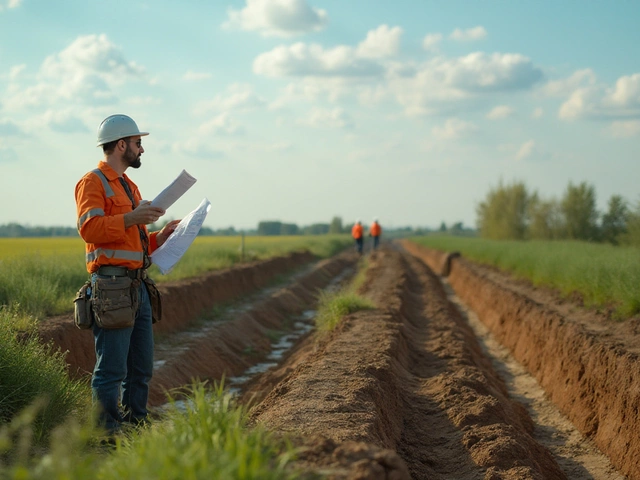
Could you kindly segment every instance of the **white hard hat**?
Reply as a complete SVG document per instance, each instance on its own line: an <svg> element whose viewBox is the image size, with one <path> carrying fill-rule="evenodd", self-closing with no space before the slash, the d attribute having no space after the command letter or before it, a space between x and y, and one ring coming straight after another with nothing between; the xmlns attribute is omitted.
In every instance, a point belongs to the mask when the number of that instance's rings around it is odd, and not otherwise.
<svg viewBox="0 0 640 480"><path fill-rule="evenodd" d="M376 224L378 222L378 218L374 218L373 220Z"/></svg>
<svg viewBox="0 0 640 480"><path fill-rule="evenodd" d="M104 119L98 128L97 135L97 145L98 147L113 141L132 136L145 136L150 134L147 132L140 132L137 125L133 119L126 115L120 114L115 114Z"/></svg>

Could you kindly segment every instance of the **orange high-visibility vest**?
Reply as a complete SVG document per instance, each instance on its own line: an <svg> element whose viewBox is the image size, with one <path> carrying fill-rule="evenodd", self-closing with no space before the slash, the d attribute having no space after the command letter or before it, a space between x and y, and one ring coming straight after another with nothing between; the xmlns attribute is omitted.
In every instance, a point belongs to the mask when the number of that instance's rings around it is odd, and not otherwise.
<svg viewBox="0 0 640 480"><path fill-rule="evenodd" d="M370 235L376 237L376 236L380 236L381 232L381 226L376 222L375 222L371 225L370 230Z"/></svg>
<svg viewBox="0 0 640 480"><path fill-rule="evenodd" d="M84 175L76 185L75 192L77 211L77 228L80 235L86 243L85 247L87 271L93 274L101 265L121 266L130 269L142 269L144 260L142 241L137 224L125 229L124 222L124 214L133 211L133 205L120 181L117 173L105 162L100 162L98 168ZM146 226L141 226L148 239L148 253L151 254L158 247L156 238L158 231L149 235ZM123 173L123 177L128 183L137 205L142 199L138 187Z"/></svg>
<svg viewBox="0 0 640 480"><path fill-rule="evenodd" d="M356 239L362 238L363 234L363 228L361 225L355 224L352 228L352 236L355 240Z"/></svg>

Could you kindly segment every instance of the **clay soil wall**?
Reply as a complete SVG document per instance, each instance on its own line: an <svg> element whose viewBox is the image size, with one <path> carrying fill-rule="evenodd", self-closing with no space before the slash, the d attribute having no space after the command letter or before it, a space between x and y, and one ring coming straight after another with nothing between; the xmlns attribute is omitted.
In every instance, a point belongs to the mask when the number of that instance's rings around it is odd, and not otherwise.
<svg viewBox="0 0 640 480"><path fill-rule="evenodd" d="M182 330L205 310L223 304L241 296L249 294L267 285L279 276L318 259L309 252L295 252L288 255L249 263L186 280L157 285L163 297L163 320L154 325L154 333L167 333ZM70 375L77 378L91 373L95 362L94 338L90 330L81 330L74 326L72 313L46 319L40 326L39 333L42 342L49 343L64 353L69 369Z"/></svg>
<svg viewBox="0 0 640 480"><path fill-rule="evenodd" d="M499 284L483 273L483 269L462 257L430 249L406 241L401 244L408 251L421 259L436 273L448 273L448 280L458 296L472 309L493 334L538 381L549 397L583 434L589 437L620 471L632 478L640 478L640 382L638 355L631 349L608 335L606 326L600 326L600 331L560 313L548 305L534 301L526 295Z"/></svg>

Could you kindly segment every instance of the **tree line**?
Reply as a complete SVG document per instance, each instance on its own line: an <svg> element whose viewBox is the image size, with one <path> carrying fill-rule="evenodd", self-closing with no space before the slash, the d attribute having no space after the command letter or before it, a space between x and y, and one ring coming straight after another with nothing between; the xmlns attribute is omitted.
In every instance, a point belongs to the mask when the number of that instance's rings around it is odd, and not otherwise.
<svg viewBox="0 0 640 480"><path fill-rule="evenodd" d="M518 181L505 185L501 180L496 187L491 188L485 198L476 206L477 227L481 237L491 239L513 239L517 240L536 239L547 240L568 239L611 243L615 245L631 245L640 246L640 201L634 207L622 195L611 195L605 212L598 211L596 203L596 192L594 186L584 182L577 184L570 182L560 198L543 198L535 191L530 191L523 182Z"/></svg>

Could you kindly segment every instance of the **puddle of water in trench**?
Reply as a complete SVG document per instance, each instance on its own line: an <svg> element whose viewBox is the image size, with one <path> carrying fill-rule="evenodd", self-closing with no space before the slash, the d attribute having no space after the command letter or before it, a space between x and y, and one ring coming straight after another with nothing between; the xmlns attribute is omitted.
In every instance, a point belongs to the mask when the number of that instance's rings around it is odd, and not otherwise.
<svg viewBox="0 0 640 480"><path fill-rule="evenodd" d="M266 372L271 368L276 367L287 351L293 347L295 343L300 337L314 329L314 320L317 311L310 309L305 311L294 320L292 332L287 333L271 344L271 349L266 361L255 365L247 369L243 374L225 380L225 389L234 397L238 395L243 384L244 384L255 376ZM198 330L190 332L183 332L184 338L196 339L208 335L210 330L223 322L230 320L213 320ZM353 268L346 268L329 283L322 291L329 292L337 291L345 279L353 274ZM250 302L246 304L228 308L225 313L225 318L232 318L237 314L251 310L255 306ZM179 411L186 412L191 400L174 400L174 405ZM174 345L170 347L173 353L189 351L189 342L185 342L181 345ZM160 368L167 362L166 358L154 361L154 369ZM156 408L160 411L165 411L170 408L170 404L164 404ZM267 288L268 293L282 287Z"/></svg>
<svg viewBox="0 0 640 480"><path fill-rule="evenodd" d="M314 327L312 320L316 314L316 310L307 310L294 322L293 331L280 337L277 341L271 344L271 350L268 356L266 357L267 361L254 365L247 369L242 375L229 378L227 383L229 391L235 394L239 393L240 387L256 375L265 373L271 368L276 367L287 351L291 349L295 343L295 341L305 334L311 331Z"/></svg>
<svg viewBox="0 0 640 480"><path fill-rule="evenodd" d="M225 379L225 390L234 397L239 395L241 386L255 376L266 372L271 368L276 367L287 351L293 347L297 339L309 332L314 328L313 318L314 318L317 310L307 310L297 317L293 324L293 331L282 336L276 341L271 344L271 349L266 361L249 367L243 374ZM186 412L189 406L194 407L190 399L173 401L173 406L183 413ZM168 403L157 407L157 411L166 411L171 407ZM167 361L161 360L154 363L154 369L161 366Z"/></svg>

